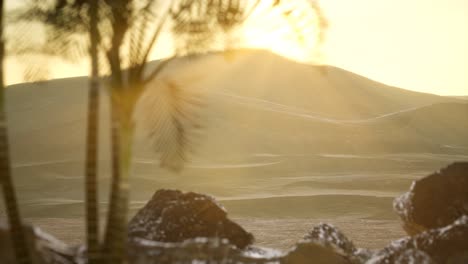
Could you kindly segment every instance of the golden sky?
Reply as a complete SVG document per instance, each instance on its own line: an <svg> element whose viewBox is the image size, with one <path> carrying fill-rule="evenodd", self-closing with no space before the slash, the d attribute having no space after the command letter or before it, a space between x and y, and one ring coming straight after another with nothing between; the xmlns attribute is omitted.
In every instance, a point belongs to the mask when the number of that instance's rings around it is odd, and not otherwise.
<svg viewBox="0 0 468 264"><path fill-rule="evenodd" d="M320 0L320 4L328 21L329 26L320 56L323 63L337 66L387 84L418 91L446 95L468 95L468 0ZM283 23L272 14L268 19L257 20L246 33L249 45L271 49L285 56L296 58L308 55L313 48L302 50L289 39L277 39L286 35L281 32L261 34L272 22ZM52 77L64 77L88 74L87 62L80 65L71 65L63 64L51 71ZM7 83L16 83L21 81L21 68L10 60L6 62L8 73L6 79ZM315 34L311 32L301 45L313 45ZM17 0L8 0L10 6L20 2ZM164 56L164 51L154 55L154 57Z"/></svg>
<svg viewBox="0 0 468 264"><path fill-rule="evenodd" d="M468 0L321 0L321 5L330 23L327 41L324 52L328 63L344 68L384 83L404 88L425 92L447 95L468 95Z"/></svg>

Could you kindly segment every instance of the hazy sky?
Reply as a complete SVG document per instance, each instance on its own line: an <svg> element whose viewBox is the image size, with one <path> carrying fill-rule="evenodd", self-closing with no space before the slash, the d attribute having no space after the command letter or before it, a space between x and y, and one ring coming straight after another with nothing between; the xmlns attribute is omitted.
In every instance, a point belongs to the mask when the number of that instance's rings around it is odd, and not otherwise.
<svg viewBox="0 0 468 264"><path fill-rule="evenodd" d="M324 58L326 63L340 67L384 83L408 89L444 95L468 95L468 0L321 0L320 3L329 23L329 28L326 42L322 49ZM60 77L85 74L88 67L79 67L68 65L62 65L59 70L52 72L56 77ZM9 83L19 82L20 74L16 65L9 63L10 72L6 78Z"/></svg>
<svg viewBox="0 0 468 264"><path fill-rule="evenodd" d="M325 47L325 54L330 64L336 65L385 83L409 89L446 95L461 94L468 95L468 0L322 0L320 2L329 20L330 25L327 43Z"/></svg>

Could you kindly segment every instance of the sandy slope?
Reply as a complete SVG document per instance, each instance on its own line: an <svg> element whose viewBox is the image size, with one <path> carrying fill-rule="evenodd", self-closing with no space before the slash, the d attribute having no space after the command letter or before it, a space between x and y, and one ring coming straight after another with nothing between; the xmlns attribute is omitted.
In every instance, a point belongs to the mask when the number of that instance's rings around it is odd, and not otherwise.
<svg viewBox="0 0 468 264"><path fill-rule="evenodd" d="M163 81L153 83L136 114L139 121L145 117L159 116L162 112L144 112L145 101L151 103L168 81L175 82L191 92L201 93L204 105L200 113L202 129L195 139L195 155L181 174L174 174L158 168L158 159L144 135L141 121L137 135L132 183L132 211L138 210L158 188L173 188L210 194L221 200L233 217L256 235L258 244L283 248L290 246L315 224L322 220L340 226L359 246L380 247L403 234L391 206L392 198L408 189L412 181L457 160L468 160L468 105L465 100L418 93L384 85L338 68L299 64L269 53L247 51L238 53L233 61L227 61L220 55L213 54L194 59L182 59L173 64L164 75ZM70 78L35 84L21 84L7 88L7 105L14 177L24 215L48 231L71 243L77 243L83 239L83 170L86 106L87 78ZM104 96L102 102L100 140L100 189L101 207L105 209L110 171L109 160L109 132L107 100Z"/></svg>
<svg viewBox="0 0 468 264"><path fill-rule="evenodd" d="M234 61L227 61L220 55L207 55L199 58L176 61L166 72L161 80L152 84L142 100L140 110L145 109L145 102L151 104L154 98L164 96L161 92L165 82L173 82L184 88L190 94L194 93L202 99L204 106L199 113L199 121L203 128L199 137L195 137L197 144L197 158L214 158L222 156L247 155L258 153L289 154L312 153L360 154L364 153L429 152L444 153L448 151L457 153L461 151L442 147L447 145L466 148L468 143L462 132L468 130L466 101L452 98L414 92L384 85L338 68L300 64L267 52L257 51L239 52ZM46 162L65 159L78 160L83 158L84 148L87 84L86 78L78 77L33 84L19 84L7 88L7 106L13 161L17 163ZM107 99L104 95L102 102L101 122L102 158L108 158L108 122ZM147 140L140 129L137 138L138 145L136 153L138 157L155 159ZM163 112L138 111L137 119L142 120L144 116L161 116ZM140 128L146 125L139 122Z"/></svg>

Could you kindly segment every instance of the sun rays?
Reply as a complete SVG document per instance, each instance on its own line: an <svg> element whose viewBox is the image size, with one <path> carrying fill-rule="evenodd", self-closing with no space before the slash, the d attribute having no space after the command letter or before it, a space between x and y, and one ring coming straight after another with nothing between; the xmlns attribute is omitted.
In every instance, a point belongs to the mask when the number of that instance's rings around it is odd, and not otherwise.
<svg viewBox="0 0 468 264"><path fill-rule="evenodd" d="M293 1L282 1L271 10L266 11L263 5L268 6L266 2L262 3L259 7L252 15L252 17L244 27L242 41L245 46L257 48L266 49L288 58L303 62L312 62L320 59L320 46L324 39L324 34L328 25L317 3L304 0L297 0Z"/></svg>

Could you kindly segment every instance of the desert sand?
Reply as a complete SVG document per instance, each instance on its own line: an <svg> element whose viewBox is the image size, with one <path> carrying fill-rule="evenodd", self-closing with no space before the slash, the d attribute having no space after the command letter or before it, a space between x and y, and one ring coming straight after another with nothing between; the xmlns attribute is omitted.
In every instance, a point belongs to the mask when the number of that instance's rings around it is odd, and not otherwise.
<svg viewBox="0 0 468 264"><path fill-rule="evenodd" d="M392 206L393 198L408 190L412 182L456 161L468 160L468 105L465 99L414 92L385 85L335 67L300 64L263 51L242 51L229 61L216 53L195 59L178 61L165 71L161 79L151 85L135 113L138 127L136 135L131 183L131 208L132 214L144 205L157 189L168 188L211 194L225 206L230 216L255 235L257 245L286 249L291 246L316 224L322 221L336 225L360 247L379 248L404 235ZM84 216L83 201L87 78L78 77L47 82L15 85L7 89L9 126L14 177L23 216L57 237L72 244L83 243ZM147 111L168 82L175 82L204 103L195 113L201 128L189 137L193 145L184 170L178 174L159 168L159 154L154 153L147 130L154 118L167 118L164 111ZM109 153L109 114L107 97L103 90L100 129L99 180L101 215L105 214L110 174ZM216 75L205 74L216 70Z"/></svg>
<svg viewBox="0 0 468 264"><path fill-rule="evenodd" d="M315 225L322 222L333 224L345 233L354 242L357 247L376 249L381 248L393 241L406 235L400 226L398 221L392 220L373 220L351 219L271 219L249 218L234 218L234 220L240 224L255 236L255 245L258 246L286 250L293 246L305 234ZM29 218L28 221L60 239L61 240L72 245L78 245L84 243L84 220L80 219L52 218Z"/></svg>

